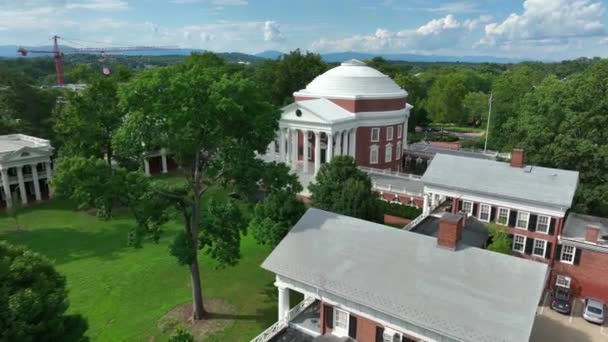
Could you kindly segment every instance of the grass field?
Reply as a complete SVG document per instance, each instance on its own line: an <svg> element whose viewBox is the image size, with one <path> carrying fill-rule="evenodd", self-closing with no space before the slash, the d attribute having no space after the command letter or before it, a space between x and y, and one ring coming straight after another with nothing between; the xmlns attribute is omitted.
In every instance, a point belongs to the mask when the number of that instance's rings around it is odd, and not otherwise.
<svg viewBox="0 0 608 342"><path fill-rule="evenodd" d="M464 126L462 125L448 124L432 123L428 125L430 126L429 127L440 129L444 129L450 131L461 133L470 133L468 132L477 133L484 133L485 131L485 126L481 127Z"/></svg>
<svg viewBox="0 0 608 342"><path fill-rule="evenodd" d="M87 213L75 210L72 204L60 201L52 201L26 208L20 218L24 231L15 231L14 220L0 213L0 238L15 244L22 244L53 259L59 272L66 276L69 289L70 311L83 314L88 320L90 326L88 334L93 341L149 341L153 335L156 341L166 340L157 327L157 321L174 306L189 301L191 296L188 268L178 266L175 259L168 254L168 245L180 227L178 221L168 224L159 245L148 241L142 249L134 249L126 245L128 231L134 222L128 215L122 214L109 221L103 221ZM233 317L234 323L218 334L206 337L204 341L247 341L276 321L276 290L273 285L274 276L260 268L260 264L270 251L269 247L259 246L251 236L245 236L241 243L242 259L237 266L216 270L214 261L204 255L200 257L204 297L209 298L220 298L233 305L237 314ZM215 190L206 197L225 196L223 192Z"/></svg>

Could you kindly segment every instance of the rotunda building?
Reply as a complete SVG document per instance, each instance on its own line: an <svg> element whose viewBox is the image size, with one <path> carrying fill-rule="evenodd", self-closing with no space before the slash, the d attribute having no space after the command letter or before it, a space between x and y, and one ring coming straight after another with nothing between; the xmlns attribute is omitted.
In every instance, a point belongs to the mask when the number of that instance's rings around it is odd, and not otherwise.
<svg viewBox="0 0 608 342"><path fill-rule="evenodd" d="M340 155L351 155L360 166L399 171L402 154L407 142L407 122L412 106L406 103L407 92L401 88L388 76L358 60L349 60L317 77L303 89L294 93L294 102L283 108L275 148L278 153L278 159L291 165L292 169L308 174L316 174L323 163L330 162L333 157Z"/></svg>

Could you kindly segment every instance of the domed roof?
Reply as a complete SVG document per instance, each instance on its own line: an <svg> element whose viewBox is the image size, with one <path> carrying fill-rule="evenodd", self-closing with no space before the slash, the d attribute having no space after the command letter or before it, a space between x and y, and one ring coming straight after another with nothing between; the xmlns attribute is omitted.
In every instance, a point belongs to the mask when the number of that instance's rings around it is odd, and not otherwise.
<svg viewBox="0 0 608 342"><path fill-rule="evenodd" d="M396 98L405 97L408 93L399 87L390 77L366 65L365 63L358 60L353 59L342 63L340 66L331 69L315 78L306 88L293 94L297 96L345 97L343 98Z"/></svg>

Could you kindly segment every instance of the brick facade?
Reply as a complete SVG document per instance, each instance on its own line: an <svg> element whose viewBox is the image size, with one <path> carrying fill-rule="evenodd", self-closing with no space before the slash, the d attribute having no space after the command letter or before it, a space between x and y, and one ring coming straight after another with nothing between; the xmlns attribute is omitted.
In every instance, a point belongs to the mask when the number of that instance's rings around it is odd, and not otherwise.
<svg viewBox="0 0 608 342"><path fill-rule="evenodd" d="M355 100L351 99L347 99L327 98L332 102L352 113L369 112L375 112L394 111L404 109L406 105L406 101L405 98L388 99L359 99ZM316 97L310 97L296 96L295 101L302 101L316 99Z"/></svg>
<svg viewBox="0 0 608 342"><path fill-rule="evenodd" d="M575 259L573 264L560 262L560 253L557 253L550 280L549 279L551 288L555 285L557 275L563 275L571 277L571 289L575 296L588 297L593 297L608 302L608 253L576 248Z"/></svg>
<svg viewBox="0 0 608 342"><path fill-rule="evenodd" d="M422 208L424 203L423 197L413 196L404 195L395 193L388 191L382 191L382 198L389 202L394 202L396 199L400 203L404 205L410 205L414 206L418 208Z"/></svg>
<svg viewBox="0 0 608 342"><path fill-rule="evenodd" d="M396 146L398 142L401 142L403 152L403 138L406 133L402 131L401 138L397 138L397 127L400 125L387 125L389 126L373 127L358 127L356 135L356 159L357 165L371 167L379 169L390 169L394 171L400 171L401 159L402 153L398 155ZM370 150L373 144L378 147L378 163L374 164L370 164ZM390 162L385 162L386 146L388 143L392 143L392 158ZM379 140L376 143L371 141L372 128L380 128ZM387 140L387 127L393 127L393 140Z"/></svg>

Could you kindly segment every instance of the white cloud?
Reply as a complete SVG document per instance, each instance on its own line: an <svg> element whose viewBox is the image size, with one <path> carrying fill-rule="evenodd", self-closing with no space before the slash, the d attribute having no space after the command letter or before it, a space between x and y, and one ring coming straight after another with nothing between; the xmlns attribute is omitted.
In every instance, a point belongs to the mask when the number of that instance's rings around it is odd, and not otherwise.
<svg viewBox="0 0 608 342"><path fill-rule="evenodd" d="M170 2L177 4L206 4L223 7L224 6L243 6L248 5L248 1L246 0L173 0Z"/></svg>
<svg viewBox="0 0 608 342"><path fill-rule="evenodd" d="M452 15L450 14L445 17L438 19L434 19L430 21L424 25L420 26L416 31L418 34L425 35L436 35L440 33L445 30L456 29L461 27L461 23Z"/></svg>
<svg viewBox="0 0 608 342"><path fill-rule="evenodd" d="M602 19L604 8L601 2L586 0L525 0L523 4L524 10L522 14L512 14L500 23L491 23L485 26L485 35L479 42L480 46L508 45L520 41L535 41L542 42L579 37L588 37L605 35L605 28Z"/></svg>
<svg viewBox="0 0 608 342"><path fill-rule="evenodd" d="M129 7L127 1L121 0L90 0L88 1L68 2L64 5L68 9L82 9L98 11L118 11L127 10Z"/></svg>
<svg viewBox="0 0 608 342"><path fill-rule="evenodd" d="M266 21L263 28L264 40L269 42L272 41L278 41L283 40L283 36L281 32L277 23L273 21Z"/></svg>
<svg viewBox="0 0 608 342"><path fill-rule="evenodd" d="M422 9L429 12L444 13L462 13L479 12L478 4L471 2L467 2L461 1L459 2L454 2L443 4L436 7L426 8Z"/></svg>

